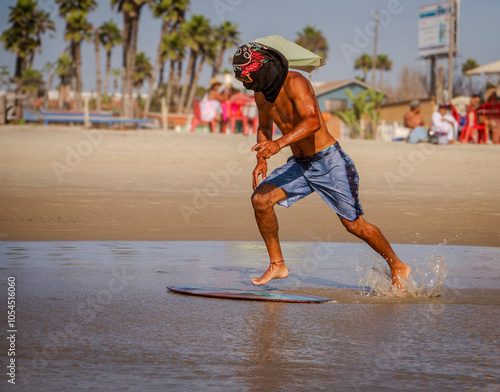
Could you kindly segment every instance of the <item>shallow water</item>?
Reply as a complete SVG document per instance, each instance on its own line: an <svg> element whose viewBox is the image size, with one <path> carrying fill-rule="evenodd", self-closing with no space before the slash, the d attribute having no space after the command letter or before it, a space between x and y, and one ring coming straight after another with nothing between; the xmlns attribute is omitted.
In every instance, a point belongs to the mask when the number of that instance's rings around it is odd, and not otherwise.
<svg viewBox="0 0 500 392"><path fill-rule="evenodd" d="M164 390L245 391L333 390L338 391L449 390L500 391L499 369L500 269L500 248L446 246L395 245L395 251L416 270L416 298L384 297L384 290L375 291L373 286L384 287L387 269L366 245L335 243L283 243L284 253L291 273L288 279L276 281L257 290L274 290L330 297L338 302L323 304L291 304L225 300L184 296L167 292L168 285L254 289L249 280L261 274L267 267L265 247L259 242L1 242L0 247L0 286L6 296L8 276L16 277L17 340L16 349L18 364L15 391L80 391L92 389L110 391ZM1 348L2 363L7 364L7 346L4 338ZM442 283L444 267L449 271ZM0 382L8 384L4 375Z"/></svg>

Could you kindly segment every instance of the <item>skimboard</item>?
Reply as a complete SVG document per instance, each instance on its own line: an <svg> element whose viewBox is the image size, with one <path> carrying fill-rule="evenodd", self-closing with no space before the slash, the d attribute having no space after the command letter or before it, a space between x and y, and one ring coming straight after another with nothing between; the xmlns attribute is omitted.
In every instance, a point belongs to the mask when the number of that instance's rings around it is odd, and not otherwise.
<svg viewBox="0 0 500 392"><path fill-rule="evenodd" d="M320 303L334 301L330 298L312 296L260 291L251 291L232 289L193 287L183 287L171 286L166 288L173 292L183 294L198 296L219 298L241 300L268 301L282 302L299 303Z"/></svg>

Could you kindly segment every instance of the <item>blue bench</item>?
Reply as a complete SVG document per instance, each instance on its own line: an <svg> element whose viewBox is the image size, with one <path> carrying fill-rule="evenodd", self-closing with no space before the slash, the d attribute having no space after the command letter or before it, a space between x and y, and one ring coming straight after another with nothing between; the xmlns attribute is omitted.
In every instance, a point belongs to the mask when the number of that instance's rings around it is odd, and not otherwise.
<svg viewBox="0 0 500 392"><path fill-rule="evenodd" d="M37 122L42 121L46 126L50 123L79 123L83 124L85 121L84 115L76 113L69 114L40 114L31 110L24 110L24 120L28 122ZM114 124L137 124L138 128L141 129L143 124L151 124L150 120L146 119L133 119L116 117L112 117L109 115L100 116L92 114L88 119L90 123L101 123L108 124L110 128Z"/></svg>
<svg viewBox="0 0 500 392"><path fill-rule="evenodd" d="M40 108L40 113L45 116L84 116L84 112L55 112L47 111L42 108ZM106 113L90 113L90 116L95 117L105 117L107 118L112 116L112 115L111 111Z"/></svg>

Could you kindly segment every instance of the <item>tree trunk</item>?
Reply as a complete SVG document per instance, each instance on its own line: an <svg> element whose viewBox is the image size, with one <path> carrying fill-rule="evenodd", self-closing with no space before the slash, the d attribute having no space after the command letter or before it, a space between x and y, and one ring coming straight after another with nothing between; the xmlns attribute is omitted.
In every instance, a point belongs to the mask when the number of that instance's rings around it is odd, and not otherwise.
<svg viewBox="0 0 500 392"><path fill-rule="evenodd" d="M176 80L175 65L175 61L171 60L169 77L166 94L166 99L167 109L170 113L171 100L172 92L176 85L177 84L175 78Z"/></svg>
<svg viewBox="0 0 500 392"><path fill-rule="evenodd" d="M49 94L53 81L55 74L53 73L49 75L49 77L46 88L44 99L44 108L47 109L48 109L50 101L49 98Z"/></svg>
<svg viewBox="0 0 500 392"><path fill-rule="evenodd" d="M222 66L225 51L224 47L225 48L226 43L224 40L221 45L221 47L218 59L217 60L213 67L212 77L214 77L219 73Z"/></svg>
<svg viewBox="0 0 500 392"><path fill-rule="evenodd" d="M177 68L176 77L174 80L174 84L172 85L172 89L174 105L177 109L179 107L180 99L180 85L182 74L182 60L177 60L175 63L177 64ZM170 79L169 82L170 84Z"/></svg>
<svg viewBox="0 0 500 392"><path fill-rule="evenodd" d="M383 86L383 71L384 70L380 69L380 74L379 89L382 90Z"/></svg>
<svg viewBox="0 0 500 392"><path fill-rule="evenodd" d="M191 49L190 54L188 65L186 72L184 85L183 86L181 95L180 100L178 104L177 111L178 113L182 113L184 112L186 96L189 83L193 70L193 66L195 58L195 55L194 50Z"/></svg>
<svg viewBox="0 0 500 392"><path fill-rule="evenodd" d="M81 49L81 45L80 43L76 43L75 51L76 55L76 61L77 79L76 77L77 83L76 108L77 110L81 110L82 90L82 68Z"/></svg>
<svg viewBox="0 0 500 392"><path fill-rule="evenodd" d="M96 29L94 33L95 54L96 62L96 88L97 92L96 109L99 113L101 110L101 100L102 88L101 83L100 60L100 43L98 30Z"/></svg>
<svg viewBox="0 0 500 392"><path fill-rule="evenodd" d="M132 21L132 41L131 45L129 49L130 53L129 59L128 80L129 105L128 114L135 118L134 109L134 101L133 97L134 89L134 79L135 61L135 57L137 49L138 28L139 20L139 16L137 11L137 17L134 17Z"/></svg>
<svg viewBox="0 0 500 392"><path fill-rule="evenodd" d="M186 113L189 113L191 110L193 105L193 101L197 87L197 85L205 60L205 56L202 56L198 65L193 81L191 85L190 93L186 105Z"/></svg>
<svg viewBox="0 0 500 392"><path fill-rule="evenodd" d="M164 92L164 74L165 62L161 62L160 68L159 70L159 74L157 82L157 92L158 96L162 96Z"/></svg>
<svg viewBox="0 0 500 392"><path fill-rule="evenodd" d="M111 51L109 50L110 51L106 51L106 68L105 72L104 89L103 93L107 95L109 95L109 77L111 65Z"/></svg>
<svg viewBox="0 0 500 392"><path fill-rule="evenodd" d="M68 101L68 109L71 108L75 109L76 95L77 91L76 60L76 53L75 44L72 40L70 46L71 53L71 56L73 61L71 65L71 82L70 84L73 97L72 104L71 103L71 95Z"/></svg>
<svg viewBox="0 0 500 392"><path fill-rule="evenodd" d="M158 45L157 54L154 66L153 71L149 80L148 89L148 93L145 104L144 112L149 112L151 102L156 78L157 78L158 71L162 62L161 59L162 52L161 47L162 49L162 43L167 33L168 29L168 22L164 20L163 21L161 32L160 41Z"/></svg>
<svg viewBox="0 0 500 392"><path fill-rule="evenodd" d="M121 103L121 115L127 117L127 113L128 107L126 98L126 94L128 90L128 66L129 52L131 32L131 20L127 12L123 11L124 21L123 35L122 50L123 55L122 64L122 71L121 75L122 79L122 84L121 88L122 92Z"/></svg>
<svg viewBox="0 0 500 392"><path fill-rule="evenodd" d="M25 58L22 57L18 54L16 58L16 64L15 77L20 79L25 68Z"/></svg>

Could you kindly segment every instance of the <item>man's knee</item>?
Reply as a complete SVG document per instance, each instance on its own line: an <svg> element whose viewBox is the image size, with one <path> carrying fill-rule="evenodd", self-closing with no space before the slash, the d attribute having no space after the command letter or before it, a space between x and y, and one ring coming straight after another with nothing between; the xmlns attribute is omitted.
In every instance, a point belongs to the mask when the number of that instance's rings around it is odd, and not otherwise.
<svg viewBox="0 0 500 392"><path fill-rule="evenodd" d="M273 205L270 199L269 194L264 193L260 193L256 191L252 194L252 195L251 199L254 210L259 211L263 211L267 210L273 206Z"/></svg>
<svg viewBox="0 0 500 392"><path fill-rule="evenodd" d="M272 191L277 188L273 185L269 184L263 184L257 188L252 195L251 199L254 210L259 211L264 211L269 209L273 207L275 203L273 199Z"/></svg>
<svg viewBox="0 0 500 392"><path fill-rule="evenodd" d="M341 219L344 226L348 232L362 238L363 237L368 236L371 230L371 225L366 222L361 216L360 217L359 215L357 219L353 221L349 221L345 219Z"/></svg>

